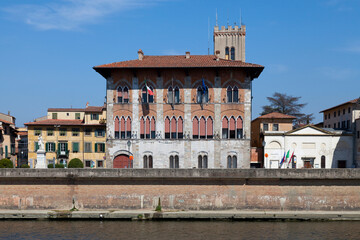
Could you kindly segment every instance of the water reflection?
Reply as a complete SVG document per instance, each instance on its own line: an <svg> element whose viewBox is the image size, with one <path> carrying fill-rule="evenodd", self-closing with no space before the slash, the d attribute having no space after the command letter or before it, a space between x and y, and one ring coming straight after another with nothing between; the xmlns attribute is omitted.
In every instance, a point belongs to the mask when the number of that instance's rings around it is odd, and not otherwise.
<svg viewBox="0 0 360 240"><path fill-rule="evenodd" d="M142 221L138 222L122 221L13 221L0 221L1 226L0 239L108 239L154 239L158 240L181 239L189 239L193 240L202 239L210 240L215 239L356 239L360 238L360 222L351 222L347 221L339 222L254 222L190 221Z"/></svg>

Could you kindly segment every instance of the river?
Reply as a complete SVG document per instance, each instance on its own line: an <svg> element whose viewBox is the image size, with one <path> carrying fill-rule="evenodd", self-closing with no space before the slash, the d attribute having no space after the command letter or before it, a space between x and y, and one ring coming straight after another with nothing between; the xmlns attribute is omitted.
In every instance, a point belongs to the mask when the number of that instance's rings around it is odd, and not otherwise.
<svg viewBox="0 0 360 240"><path fill-rule="evenodd" d="M154 239L158 240L181 239L189 239L193 240L202 239L210 240L215 239L306 239L360 239L360 222L352 221L328 222L248 222L241 221L239 222L223 221L94 221L33 221L13 220L0 221L0 239L35 239L39 240L46 239L110 239Z"/></svg>

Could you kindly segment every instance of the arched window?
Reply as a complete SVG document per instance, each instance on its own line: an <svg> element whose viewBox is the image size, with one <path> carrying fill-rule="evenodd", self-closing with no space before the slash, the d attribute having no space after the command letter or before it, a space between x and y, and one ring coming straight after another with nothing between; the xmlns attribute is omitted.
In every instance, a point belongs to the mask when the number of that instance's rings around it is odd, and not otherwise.
<svg viewBox="0 0 360 240"><path fill-rule="evenodd" d="M180 103L180 92L178 87L175 87L174 92L174 103Z"/></svg>
<svg viewBox="0 0 360 240"><path fill-rule="evenodd" d="M156 122L155 117L152 117L151 122L151 138L154 139L156 138Z"/></svg>
<svg viewBox="0 0 360 240"><path fill-rule="evenodd" d="M224 117L222 121L222 137L223 139L227 139L228 137L228 121L227 117Z"/></svg>
<svg viewBox="0 0 360 240"><path fill-rule="evenodd" d="M176 132L177 128L176 130L177 126L175 125L177 125L175 117L174 116L171 120L171 125L170 123L171 129L171 137L172 139L176 139Z"/></svg>
<svg viewBox="0 0 360 240"><path fill-rule="evenodd" d="M165 120L165 139L170 139L170 121L169 117L166 117Z"/></svg>
<svg viewBox="0 0 360 240"><path fill-rule="evenodd" d="M143 167L146 168L153 168L153 159L152 155L144 155L143 158Z"/></svg>
<svg viewBox="0 0 360 240"><path fill-rule="evenodd" d="M237 139L242 139L243 137L243 121L241 117L240 116L237 118L236 125L236 131Z"/></svg>
<svg viewBox="0 0 360 240"><path fill-rule="evenodd" d="M118 103L122 103L122 98L123 100L122 95L122 89L123 88L119 87L117 89L117 101Z"/></svg>
<svg viewBox="0 0 360 240"><path fill-rule="evenodd" d="M182 117L179 117L178 120L178 137L179 139L183 139L183 121Z"/></svg>
<svg viewBox="0 0 360 240"><path fill-rule="evenodd" d="M174 99L173 88L170 86L168 89L168 103L172 104L173 102L174 104Z"/></svg>
<svg viewBox="0 0 360 240"><path fill-rule="evenodd" d="M119 119L117 115L114 120L115 132L115 139L119 139L120 135L120 130Z"/></svg>
<svg viewBox="0 0 360 240"><path fill-rule="evenodd" d="M229 47L226 47L225 50L225 59L228 60L229 60Z"/></svg>
<svg viewBox="0 0 360 240"><path fill-rule="evenodd" d="M326 158L323 154L321 157L321 168L326 168Z"/></svg>
<svg viewBox="0 0 360 240"><path fill-rule="evenodd" d="M202 139L206 138L206 121L204 116L200 118L200 138Z"/></svg>
<svg viewBox="0 0 360 240"><path fill-rule="evenodd" d="M120 135L121 139L125 139L125 118L123 117L121 117L120 122L120 130L121 134Z"/></svg>
<svg viewBox="0 0 360 240"><path fill-rule="evenodd" d="M232 89L229 85L227 88L227 102L229 103L233 102L233 94Z"/></svg>
<svg viewBox="0 0 360 240"><path fill-rule="evenodd" d="M141 117L140 122L140 138L143 139L145 138L145 121L144 117Z"/></svg>
<svg viewBox="0 0 360 240"><path fill-rule="evenodd" d="M230 168L237 168L237 157L236 155L230 156L232 155L228 155L227 160L227 167Z"/></svg>
<svg viewBox="0 0 360 240"><path fill-rule="evenodd" d="M233 89L233 102L237 103L238 101L239 103L239 99L238 88L236 85Z"/></svg>
<svg viewBox="0 0 360 240"><path fill-rule="evenodd" d="M145 133L146 137L144 138L149 139L150 139L150 128L151 130L150 123L150 119L148 116L146 119L145 129Z"/></svg>
<svg viewBox="0 0 360 240"><path fill-rule="evenodd" d="M193 122L193 139L198 139L199 137L199 122L197 117L194 117Z"/></svg>
<svg viewBox="0 0 360 240"><path fill-rule="evenodd" d="M211 117L210 116L207 120L206 125L207 139L212 139L213 137L213 121Z"/></svg>
<svg viewBox="0 0 360 240"><path fill-rule="evenodd" d="M206 86L202 88L204 89L203 90L202 103L208 103L208 99L209 101L208 96L208 87Z"/></svg>
<svg viewBox="0 0 360 240"><path fill-rule="evenodd" d="M229 135L230 139L235 139L235 132L236 124L235 124L236 122L234 117L231 117L230 120L230 128L229 126L230 130L229 133L230 133Z"/></svg>
<svg viewBox="0 0 360 240"><path fill-rule="evenodd" d="M201 103L202 101L202 91L203 93L202 88L200 85L197 89L197 103Z"/></svg>
<svg viewBox="0 0 360 240"><path fill-rule="evenodd" d="M142 103L153 103L154 101L154 99L153 94L154 90L152 86L145 85L142 89Z"/></svg>
<svg viewBox="0 0 360 240"><path fill-rule="evenodd" d="M127 138L131 138L131 119L129 116L126 121L126 136Z"/></svg>
<svg viewBox="0 0 360 240"><path fill-rule="evenodd" d="M207 155L198 155L198 168L208 168L208 162Z"/></svg>
<svg viewBox="0 0 360 240"><path fill-rule="evenodd" d="M129 91L127 87L124 87L123 94L123 99L124 103L129 103Z"/></svg>
<svg viewBox="0 0 360 240"><path fill-rule="evenodd" d="M179 156L177 155L171 155L169 158L169 167L172 168L179 168Z"/></svg>
<svg viewBox="0 0 360 240"><path fill-rule="evenodd" d="M231 49L231 60L235 60L235 49L233 46Z"/></svg>

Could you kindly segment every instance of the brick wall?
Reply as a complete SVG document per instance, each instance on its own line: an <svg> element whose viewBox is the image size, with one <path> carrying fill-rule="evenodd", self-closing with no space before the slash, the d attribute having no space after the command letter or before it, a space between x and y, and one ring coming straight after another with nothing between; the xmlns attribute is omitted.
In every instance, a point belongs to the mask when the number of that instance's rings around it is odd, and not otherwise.
<svg viewBox="0 0 360 240"><path fill-rule="evenodd" d="M225 170L201 170L197 169L191 170L148 169L126 170L107 169L97 170L70 169L60 170L6 169L0 171L0 209L71 209L74 201L77 208L83 209L154 209L160 199L163 210L221 210L225 209L292 210L360 210L360 173L359 169L307 170L241 170L237 169Z"/></svg>

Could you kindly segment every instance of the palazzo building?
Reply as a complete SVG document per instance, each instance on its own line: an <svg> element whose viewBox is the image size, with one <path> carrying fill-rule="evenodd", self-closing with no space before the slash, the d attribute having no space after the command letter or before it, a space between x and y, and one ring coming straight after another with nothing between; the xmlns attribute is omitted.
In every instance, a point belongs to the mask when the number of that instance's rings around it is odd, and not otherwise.
<svg viewBox="0 0 360 240"><path fill-rule="evenodd" d="M146 56L142 50L138 50L138 59L107 64L94 67L94 69L106 79L107 117L106 136L106 166L116 168L250 168L250 152L252 89L252 80L259 77L264 67L260 65L248 63L237 59L237 53L242 51L244 59L245 33L245 26L232 28L222 28L222 35L218 34L216 26L214 31L215 55L192 55L188 51L184 55L168 56ZM243 40L232 44L230 36L223 33L235 31L233 29L242 29ZM221 58L223 52L227 54L234 48L232 57ZM230 41L217 41L219 37L228 39ZM216 42L222 42L220 47Z"/></svg>

